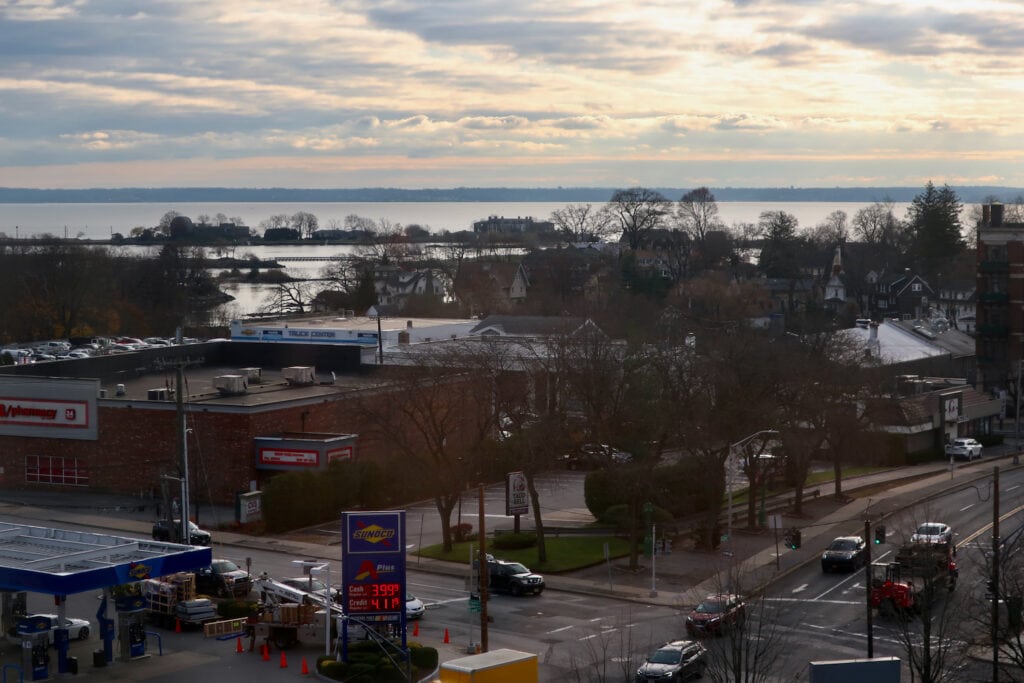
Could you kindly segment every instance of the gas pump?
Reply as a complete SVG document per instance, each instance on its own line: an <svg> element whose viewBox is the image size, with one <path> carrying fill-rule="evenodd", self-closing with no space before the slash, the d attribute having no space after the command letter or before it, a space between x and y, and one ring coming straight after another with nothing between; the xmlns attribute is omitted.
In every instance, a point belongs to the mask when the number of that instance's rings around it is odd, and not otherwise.
<svg viewBox="0 0 1024 683"><path fill-rule="evenodd" d="M49 678L49 634L51 626L51 621L50 617L37 616L30 618L26 617L19 620L17 627L17 633L22 643L22 662L24 670L31 672L31 680L41 680Z"/></svg>
<svg viewBox="0 0 1024 683"><path fill-rule="evenodd" d="M115 621L107 616L107 608L110 589L106 588L96 613L100 637L103 644L102 648L94 653L94 666L104 666L109 662L113 660L113 642L115 635Z"/></svg>
<svg viewBox="0 0 1024 683"><path fill-rule="evenodd" d="M116 596L115 601L119 639L119 652L121 660L126 662L145 655L145 643L146 639L144 625L145 612L147 603L146 598L134 590Z"/></svg>

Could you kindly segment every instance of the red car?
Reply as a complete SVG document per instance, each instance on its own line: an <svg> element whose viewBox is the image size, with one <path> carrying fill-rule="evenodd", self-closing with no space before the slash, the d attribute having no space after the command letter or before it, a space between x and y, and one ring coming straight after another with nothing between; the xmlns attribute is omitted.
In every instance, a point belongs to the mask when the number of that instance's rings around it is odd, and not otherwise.
<svg viewBox="0 0 1024 683"><path fill-rule="evenodd" d="M745 604L739 595L731 594L713 594L708 596L695 607L686 620L686 627L688 634L692 637L699 637L711 635L722 635L727 631L743 625L745 618Z"/></svg>

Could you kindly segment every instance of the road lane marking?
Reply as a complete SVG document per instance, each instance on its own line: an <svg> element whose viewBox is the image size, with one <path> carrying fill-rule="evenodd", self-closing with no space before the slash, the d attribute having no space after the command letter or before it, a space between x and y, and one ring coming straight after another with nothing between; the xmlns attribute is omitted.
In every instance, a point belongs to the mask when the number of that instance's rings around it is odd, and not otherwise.
<svg viewBox="0 0 1024 683"><path fill-rule="evenodd" d="M798 593L803 591L808 588L808 584L802 584L802 585L796 588L791 591L793 593Z"/></svg>
<svg viewBox="0 0 1024 683"><path fill-rule="evenodd" d="M553 634L569 630L574 628L574 625L570 625L562 627L556 629L547 631L546 634Z"/></svg>
<svg viewBox="0 0 1024 683"><path fill-rule="evenodd" d="M975 503L972 503L964 507L960 508L959 512L963 512L970 509L970 508L974 507Z"/></svg>
<svg viewBox="0 0 1024 683"><path fill-rule="evenodd" d="M810 603L844 605L855 605L864 604L863 600L852 601L844 600L819 600L808 598L765 597L762 599L766 602L797 603Z"/></svg>
<svg viewBox="0 0 1024 683"><path fill-rule="evenodd" d="M817 596L811 599L816 601L819 600L829 593L850 581L859 578L860 571L854 571L847 577Z"/></svg>

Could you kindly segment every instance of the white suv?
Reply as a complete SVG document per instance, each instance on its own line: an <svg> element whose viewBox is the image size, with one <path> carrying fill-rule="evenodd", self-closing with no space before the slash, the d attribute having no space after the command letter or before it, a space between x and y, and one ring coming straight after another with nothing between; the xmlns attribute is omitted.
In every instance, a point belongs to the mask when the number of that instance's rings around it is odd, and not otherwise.
<svg viewBox="0 0 1024 683"><path fill-rule="evenodd" d="M957 438L946 444L945 451L945 455L970 461L976 458L980 459L982 456L982 445L976 440L972 438Z"/></svg>

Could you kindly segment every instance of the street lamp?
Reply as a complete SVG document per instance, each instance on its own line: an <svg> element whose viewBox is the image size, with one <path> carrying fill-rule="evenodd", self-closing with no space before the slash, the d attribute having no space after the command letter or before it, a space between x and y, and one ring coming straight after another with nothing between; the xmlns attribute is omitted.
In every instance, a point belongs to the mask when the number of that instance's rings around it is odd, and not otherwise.
<svg viewBox="0 0 1024 683"><path fill-rule="evenodd" d="M727 540L729 544L730 554L733 546L732 539L733 505L732 484L732 480L734 467L733 456L736 450L758 437L778 434L777 430L768 429L756 432L734 443L730 444L729 449L727 467Z"/></svg>

